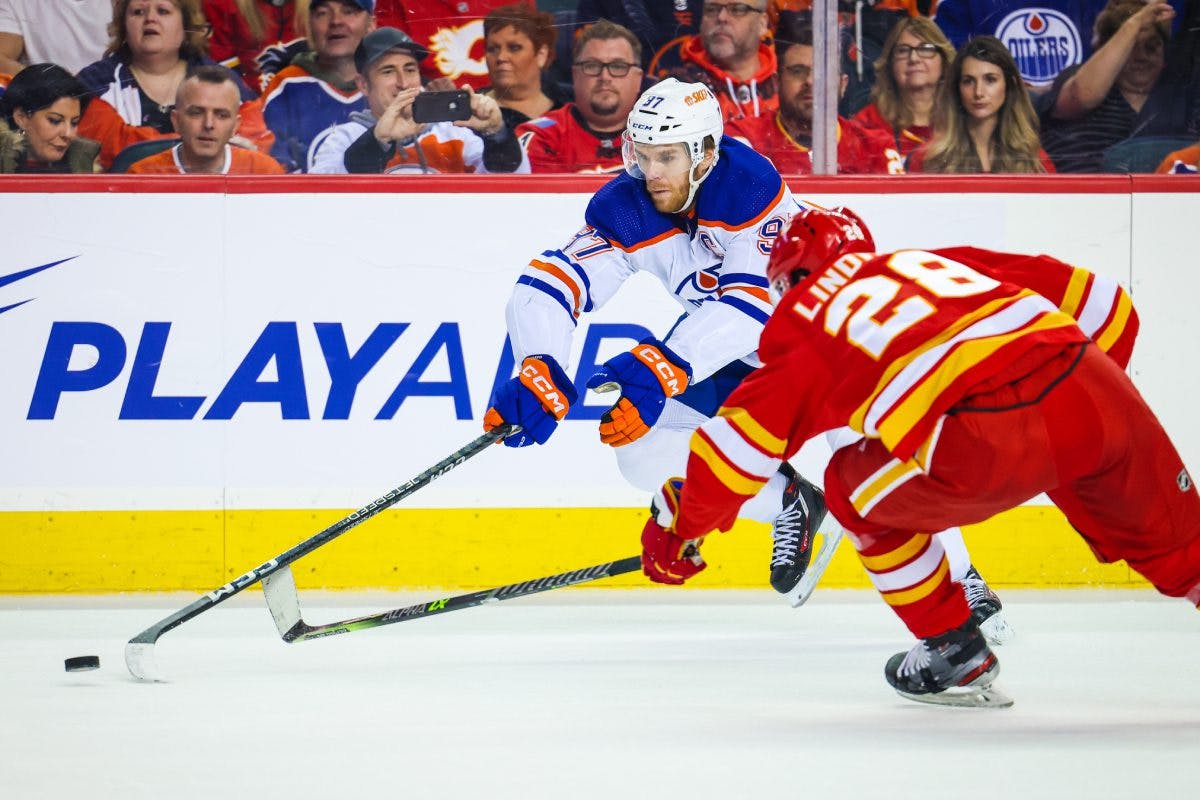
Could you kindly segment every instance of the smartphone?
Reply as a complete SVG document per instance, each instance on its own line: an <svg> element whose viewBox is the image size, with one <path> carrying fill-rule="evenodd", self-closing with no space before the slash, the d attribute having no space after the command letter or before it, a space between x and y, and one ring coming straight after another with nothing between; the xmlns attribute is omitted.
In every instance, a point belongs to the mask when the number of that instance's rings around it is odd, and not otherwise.
<svg viewBox="0 0 1200 800"><path fill-rule="evenodd" d="M422 92L413 100L412 111L414 121L421 123L468 120L472 117L469 93L464 90L434 92Z"/></svg>

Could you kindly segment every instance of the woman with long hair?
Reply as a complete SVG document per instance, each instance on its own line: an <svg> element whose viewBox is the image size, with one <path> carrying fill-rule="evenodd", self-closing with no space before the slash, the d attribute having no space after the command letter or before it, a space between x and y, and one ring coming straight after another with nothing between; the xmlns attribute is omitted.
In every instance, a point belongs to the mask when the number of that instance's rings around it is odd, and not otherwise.
<svg viewBox="0 0 1200 800"><path fill-rule="evenodd" d="M260 92L274 72L286 65L288 58L307 48L305 33L309 0L203 0L203 13L212 26L212 34L209 44L211 57L222 65L236 71L254 91Z"/></svg>
<svg viewBox="0 0 1200 800"><path fill-rule="evenodd" d="M895 142L897 151L905 156L931 139L934 126L934 111L943 78L955 55L953 46L933 21L925 17L916 16L903 19L895 25L885 41L880 55L874 65L876 77L871 93L871 102L852 118L864 127L882 130Z"/></svg>
<svg viewBox="0 0 1200 800"><path fill-rule="evenodd" d="M936 133L932 142L908 157L908 172L947 173L1027 173L1054 172L1053 164L1040 145L1037 118L1015 61L1007 47L994 36L979 36L968 41L960 50L944 82L935 119Z"/></svg>
<svg viewBox="0 0 1200 800"><path fill-rule="evenodd" d="M78 125L88 98L87 90L78 79L57 64L43 63L30 65L14 76L0 99L0 173L92 173L99 148L99 143L78 137Z"/></svg>
<svg viewBox="0 0 1200 800"><path fill-rule="evenodd" d="M519 124L539 117L564 103L564 98L553 97L552 82L544 81L544 72L553 59L556 34L553 15L521 3L515 3L492 10L484 19L485 57L491 83L483 92L495 98L501 109L506 125L512 130Z"/></svg>
<svg viewBox="0 0 1200 800"><path fill-rule="evenodd" d="M100 162L107 170L118 151L135 142L175 135L170 116L179 86L192 66L215 63L207 57L209 26L201 9L200 0L115 0L109 31L111 40L105 57L83 69L78 75L93 97L80 124L80 134L101 142ZM244 103L255 97L238 77L236 81ZM242 130L254 139L262 138L260 132Z"/></svg>

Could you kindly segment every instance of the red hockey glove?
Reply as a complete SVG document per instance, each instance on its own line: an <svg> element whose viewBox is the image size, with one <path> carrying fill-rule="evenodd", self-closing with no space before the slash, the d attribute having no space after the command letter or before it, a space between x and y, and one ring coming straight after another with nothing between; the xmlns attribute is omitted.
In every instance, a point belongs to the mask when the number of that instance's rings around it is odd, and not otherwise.
<svg viewBox="0 0 1200 800"><path fill-rule="evenodd" d="M597 388L614 383L619 385L622 393L616 404L602 416L599 429L601 441L615 447L631 443L645 435L658 420L667 398L681 395L689 385L692 371L690 365L661 342L649 337L627 352L619 355L602 365L587 383L588 388Z"/></svg>
<svg viewBox="0 0 1200 800"><path fill-rule="evenodd" d="M644 527L641 539L643 548L642 559L643 571L652 581L670 585L679 585L705 569L707 565L700 556L698 548L704 539L684 540L675 534L674 529L679 507L679 497L682 487L682 479L674 478L667 481L657 494L651 506L651 517Z"/></svg>

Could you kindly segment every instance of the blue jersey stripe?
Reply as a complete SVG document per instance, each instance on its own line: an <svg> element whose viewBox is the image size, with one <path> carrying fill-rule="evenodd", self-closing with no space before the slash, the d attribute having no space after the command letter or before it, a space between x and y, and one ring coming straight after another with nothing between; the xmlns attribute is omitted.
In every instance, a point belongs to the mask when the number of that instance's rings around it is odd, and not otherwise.
<svg viewBox="0 0 1200 800"><path fill-rule="evenodd" d="M527 285L548 295L561 305L574 325L578 325L570 303L565 299L561 292L545 282L528 275L524 275L518 278L517 283Z"/></svg>
<svg viewBox="0 0 1200 800"><path fill-rule="evenodd" d="M721 297L718 302L727 304L734 307L756 320L765 325L770 315L752 304L738 298L727 294Z"/></svg>
<svg viewBox="0 0 1200 800"><path fill-rule="evenodd" d="M746 273L728 273L720 275L718 282L719 286L724 287L730 284L742 284L764 288L768 288L769 284L765 276Z"/></svg>

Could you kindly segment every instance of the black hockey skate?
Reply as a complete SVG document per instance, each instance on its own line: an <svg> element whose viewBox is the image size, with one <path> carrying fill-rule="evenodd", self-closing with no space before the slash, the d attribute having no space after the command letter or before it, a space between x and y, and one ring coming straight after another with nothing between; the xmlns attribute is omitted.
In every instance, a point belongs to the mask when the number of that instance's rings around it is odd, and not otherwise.
<svg viewBox="0 0 1200 800"><path fill-rule="evenodd" d="M897 653L889 659L885 668L885 679L901 696L915 701L943 705L974 707L1006 707L1012 705L1012 699L991 685L999 673L999 663L973 619L968 619L964 624L941 635L920 640L908 653Z"/></svg>
<svg viewBox="0 0 1200 800"><path fill-rule="evenodd" d="M987 584L973 565L960 582L963 587L972 618L990 645L1004 645L1015 636L1015 632L1002 613L1002 603L997 595Z"/></svg>
<svg viewBox="0 0 1200 800"><path fill-rule="evenodd" d="M774 540L771 559L770 582L773 588L781 594L788 595L796 588L808 567L812 555L813 535L826 516L826 508L823 493L797 473L791 465L785 462L780 467L788 482L784 490L782 511L774 520L772 534Z"/></svg>

